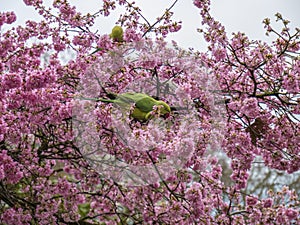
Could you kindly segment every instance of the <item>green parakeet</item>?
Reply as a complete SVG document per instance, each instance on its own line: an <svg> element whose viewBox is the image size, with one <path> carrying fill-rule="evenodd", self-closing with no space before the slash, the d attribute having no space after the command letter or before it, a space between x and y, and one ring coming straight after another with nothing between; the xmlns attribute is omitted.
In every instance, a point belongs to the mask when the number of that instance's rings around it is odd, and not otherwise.
<svg viewBox="0 0 300 225"><path fill-rule="evenodd" d="M121 26L114 26L110 35L110 36L114 41L121 42L123 41L123 30Z"/></svg>
<svg viewBox="0 0 300 225"><path fill-rule="evenodd" d="M159 100L157 100L144 93L132 93L128 92L128 93L119 94L114 96L114 99L105 99L81 98L85 100L90 100L99 101L107 103L113 103L117 104L120 108L124 109L129 110L132 105L134 105L134 108L130 115L133 118L139 121L144 122L150 119L151 119L154 106L158 106L158 112L160 115L164 115L171 112L171 108L170 107L166 102Z"/></svg>

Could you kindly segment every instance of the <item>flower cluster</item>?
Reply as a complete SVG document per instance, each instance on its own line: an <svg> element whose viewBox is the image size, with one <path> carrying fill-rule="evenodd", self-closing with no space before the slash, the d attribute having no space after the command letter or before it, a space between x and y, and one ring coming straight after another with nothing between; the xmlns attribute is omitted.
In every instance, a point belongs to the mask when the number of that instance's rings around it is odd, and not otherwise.
<svg viewBox="0 0 300 225"><path fill-rule="evenodd" d="M105 0L96 13L84 15L67 0L54 0L52 6L46 7L41 0L24 0L26 7L33 7L42 17L42 21L27 21L24 26L16 26L0 33L0 224L7 224L236 224L298 224L300 204L296 189L299 182L290 183L290 187L272 181L272 185L265 184L264 170L296 175L300 168L299 97L299 48L299 29L293 35L288 28L288 23L279 13L276 18L284 25L281 33L274 30L268 18L264 21L267 32L277 35L275 41L271 44L250 40L245 34L238 32L231 37L226 34L224 26L210 15L210 0L193 0L202 18L202 32L209 46L206 53L193 52L181 49L174 40L172 47L163 40L171 32L177 32L182 26L181 21L174 21L172 9L176 1L151 23L143 16L140 8L134 3L124 0L115 1ZM118 102L118 95L126 92L142 92L169 105L172 112L161 115L160 105L155 105L148 121L140 121L130 116L140 102ZM112 40L109 35L92 32L96 17L107 16L117 8L125 10L118 22L124 29L123 40L119 42ZM0 26L13 23L16 19L14 12L2 12L0 16ZM63 63L60 56L66 51L71 51L75 55ZM253 181L251 175L258 164L264 168ZM277 179L273 174L269 179ZM156 38L150 38L150 33Z"/></svg>

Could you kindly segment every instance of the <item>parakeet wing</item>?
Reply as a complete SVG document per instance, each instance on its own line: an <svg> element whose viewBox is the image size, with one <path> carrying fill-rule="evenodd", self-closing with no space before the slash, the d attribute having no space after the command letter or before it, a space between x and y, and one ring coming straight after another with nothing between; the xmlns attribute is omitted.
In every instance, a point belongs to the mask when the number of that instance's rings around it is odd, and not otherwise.
<svg viewBox="0 0 300 225"><path fill-rule="evenodd" d="M156 100L146 94L140 93L123 93L125 94L118 95L118 102L120 102L130 104L135 104L136 108L143 112L147 112L147 113L153 110L153 106L156 104Z"/></svg>
<svg viewBox="0 0 300 225"><path fill-rule="evenodd" d="M120 97L120 99L125 101L136 102L141 99L147 97L148 97L152 98L146 94L141 93L137 93L127 92L128 93L124 93L117 96L119 99Z"/></svg>
<svg viewBox="0 0 300 225"><path fill-rule="evenodd" d="M136 107L142 111L143 112L147 112L147 113L152 111L153 110L153 106L156 105L156 100L148 96L148 97L143 98L139 100L135 103Z"/></svg>

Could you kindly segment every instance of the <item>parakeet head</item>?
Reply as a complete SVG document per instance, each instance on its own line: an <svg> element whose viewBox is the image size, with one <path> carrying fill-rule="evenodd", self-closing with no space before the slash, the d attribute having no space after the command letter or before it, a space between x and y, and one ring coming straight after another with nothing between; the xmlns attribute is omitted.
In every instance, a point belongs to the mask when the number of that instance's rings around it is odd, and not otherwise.
<svg viewBox="0 0 300 225"><path fill-rule="evenodd" d="M163 101L156 101L156 104L154 105L159 106L159 109L158 110L160 115L165 115L171 112L170 106L166 103ZM152 116L152 111L150 112L148 112L145 117L146 120L150 119L153 115Z"/></svg>
<svg viewBox="0 0 300 225"><path fill-rule="evenodd" d="M163 101L157 101L157 105L161 105L164 107L161 107L160 112L163 116L164 115L171 112L170 106L166 103Z"/></svg>

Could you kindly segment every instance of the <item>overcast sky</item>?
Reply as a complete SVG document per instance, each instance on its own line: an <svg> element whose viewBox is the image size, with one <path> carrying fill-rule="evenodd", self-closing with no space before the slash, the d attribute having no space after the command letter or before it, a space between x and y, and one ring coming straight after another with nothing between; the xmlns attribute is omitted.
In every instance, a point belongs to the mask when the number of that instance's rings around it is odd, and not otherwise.
<svg viewBox="0 0 300 225"><path fill-rule="evenodd" d="M291 21L292 27L300 27L300 0L211 0L211 14L224 25L228 34L239 31L246 33L252 39L261 39L269 42L271 39L264 36L265 31L262 22L264 18L269 17L274 24L275 20L274 14L279 12L287 19ZM196 33L196 29L200 27L201 23L198 9L192 5L193 0L179 0L174 9L175 17L183 22L183 28L179 33L171 35L170 38L176 40L180 46L187 48L192 47L199 50L205 50L205 44L200 34ZM0 11L5 11L12 10L17 12L18 23L23 24L26 19L39 19L37 13L30 7L25 6L22 0L0 0ZM165 8L167 8L172 4L173 0L136 0L137 5L141 7L144 16L152 23L155 19L163 13ZM71 3L76 5L80 12L95 12L101 5L101 0L71 0ZM107 18L103 19L97 24L98 28L101 33L109 33L113 25L117 21L117 16ZM120 11L115 13L116 16Z"/></svg>

